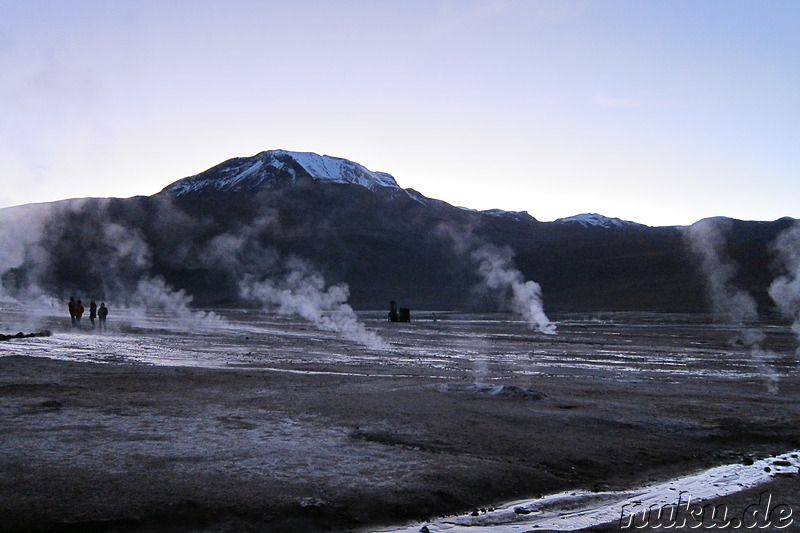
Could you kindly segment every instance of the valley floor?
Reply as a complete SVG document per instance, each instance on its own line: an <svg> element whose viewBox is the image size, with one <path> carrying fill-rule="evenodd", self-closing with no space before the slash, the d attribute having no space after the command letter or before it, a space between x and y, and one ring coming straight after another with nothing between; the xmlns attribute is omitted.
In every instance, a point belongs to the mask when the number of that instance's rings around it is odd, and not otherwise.
<svg viewBox="0 0 800 533"><path fill-rule="evenodd" d="M390 350L368 349L294 320L230 311L222 324L200 330L118 319L106 333L62 328L51 318L52 337L5 340L0 351L0 529L4 531L372 531L566 490L610 490L630 488L705 468L800 448L800 377L791 330L783 325L760 325L768 337L759 352L736 341L737 331L701 316L631 314L558 317L559 335L545 336L506 316L438 314L407 324L387 324L380 314L364 316L365 324L390 344ZM797 479L780 477L768 485L775 499L793 505L800 525ZM745 505L761 489L728 497Z"/></svg>

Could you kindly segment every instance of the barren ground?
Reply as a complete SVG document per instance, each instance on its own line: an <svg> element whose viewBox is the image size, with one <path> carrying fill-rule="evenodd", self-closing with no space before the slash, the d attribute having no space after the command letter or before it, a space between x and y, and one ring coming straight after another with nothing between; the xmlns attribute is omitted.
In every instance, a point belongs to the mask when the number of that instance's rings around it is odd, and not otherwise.
<svg viewBox="0 0 800 533"><path fill-rule="evenodd" d="M373 351L289 319L264 319L231 313L232 328L190 333L185 328L162 329L120 320L105 334L55 328L53 337L10 340L0 347L0 416L0 531L368 531L568 489L619 489L673 477L706 467L800 448L800 391L794 339L786 326L766 325L768 361L754 359L747 348L734 342L735 331L700 317L665 315L560 316L558 336L534 333L521 323L489 317L442 314L437 322L426 319L403 325L368 319L366 324L393 345L390 352ZM779 478L767 486L776 496L800 510L796 478ZM758 489L728 499L749 503Z"/></svg>

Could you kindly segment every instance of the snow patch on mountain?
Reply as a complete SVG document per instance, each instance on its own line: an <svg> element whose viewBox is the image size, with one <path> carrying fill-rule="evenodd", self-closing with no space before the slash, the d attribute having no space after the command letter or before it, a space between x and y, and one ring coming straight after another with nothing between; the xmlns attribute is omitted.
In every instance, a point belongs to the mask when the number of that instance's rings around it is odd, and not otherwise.
<svg viewBox="0 0 800 533"><path fill-rule="evenodd" d="M168 186L162 192L175 196L180 196L210 192L235 191L253 191L264 188L275 187L295 182L302 177L309 178L322 183L356 184L374 191L383 188L402 190L391 175L383 172L374 172L357 163L341 158L306 152L295 152L283 150L272 150L263 152L251 157L231 159L194 176L187 177Z"/></svg>
<svg viewBox="0 0 800 533"><path fill-rule="evenodd" d="M263 161L257 161L249 167L235 175L232 179L228 180L232 183L236 183L243 180L252 175L258 172L263 166Z"/></svg>
<svg viewBox="0 0 800 533"><path fill-rule="evenodd" d="M566 224L578 224L584 227L594 227L610 229L615 228L619 229L633 227L643 227L643 225L635 222L625 221L618 218L611 218L595 213L586 213L564 218L557 219L553 223Z"/></svg>
<svg viewBox="0 0 800 533"><path fill-rule="evenodd" d="M370 171L360 164L344 159L325 155L321 156L315 153L305 152L293 152L280 150L265 153L275 155L286 155L292 158L306 170L315 180L323 182L358 184L373 190L377 187L386 187L399 188L394 178L386 173Z"/></svg>
<svg viewBox="0 0 800 533"><path fill-rule="evenodd" d="M495 217L511 219L517 221L527 221L536 220L526 211L507 211L499 209L489 209L480 211L480 213Z"/></svg>

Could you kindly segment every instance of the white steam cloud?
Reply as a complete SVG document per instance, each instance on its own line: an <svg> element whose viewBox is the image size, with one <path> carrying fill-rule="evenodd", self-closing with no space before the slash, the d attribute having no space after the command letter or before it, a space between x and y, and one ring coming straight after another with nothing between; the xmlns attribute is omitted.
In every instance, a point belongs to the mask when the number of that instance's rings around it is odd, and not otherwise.
<svg viewBox="0 0 800 533"><path fill-rule="evenodd" d="M779 265L783 268L785 273L777 277L769 287L769 295L776 305L781 314L793 322L792 329L800 343L800 222L783 231L772 244L772 249L776 255ZM800 354L800 345L797 349L797 353Z"/></svg>
<svg viewBox="0 0 800 533"><path fill-rule="evenodd" d="M526 281L523 275L514 265L514 254L510 247L500 247L482 242L471 233L460 231L446 225L442 225L437 228L437 235L449 239L458 254L463 255L469 254L470 259L481 278L481 283L476 289L490 294L500 300L502 304L524 319L530 327L548 335L556 334L556 325L549 320L544 311L541 286L533 281Z"/></svg>
<svg viewBox="0 0 800 533"><path fill-rule="evenodd" d="M45 206L38 204L34 204L4 209L0 210L0 259L0 274L10 269L18 267L23 263L26 254L41 254L41 250L36 245L41 233L48 212ZM3 286L2 276L0 276L0 300L15 300ZM41 296L41 291L36 287L31 287L26 296L26 301Z"/></svg>
<svg viewBox="0 0 800 533"><path fill-rule="evenodd" d="M493 245L485 244L472 252L471 257L482 277L482 283L488 289L506 300L511 310L523 318L531 328L536 328L544 334L556 334L556 326L549 320L544 311L540 284L530 280L526 281L523 275L513 266L513 253L510 248L506 247L501 248Z"/></svg>
<svg viewBox="0 0 800 533"><path fill-rule="evenodd" d="M26 263L28 277L23 286L17 287L16 297L24 301L30 313L46 317L54 310L60 313L66 310L65 302L39 287L36 281L50 277L52 265L62 254L70 260L90 253L81 246L86 241L90 241L92 255L81 266L81 272L98 283L100 292L108 306L121 310L136 322L145 323L156 310L163 326L178 323L183 327L208 327L224 325L224 320L212 313L199 312L190 308L192 297L169 286L163 278L149 274L153 261L153 253L140 229L117 223L110 219L99 219L99 213L108 206L108 200L71 200L55 204L37 204L0 210L0 241L7 253L0 259L0 274ZM65 230L58 239L50 239L47 250L42 243L48 219L50 225L62 223ZM93 291L73 287L73 295L78 299L83 299L87 307ZM96 224L86 224L87 230L83 233L70 217L75 215L84 216ZM5 294L5 289L0 285L0 297L12 298ZM53 249L54 243L58 243L62 248Z"/></svg>
<svg viewBox="0 0 800 533"><path fill-rule="evenodd" d="M264 309L287 316L298 316L308 321L320 330L336 332L346 339L373 349L385 350L391 347L374 332L368 330L347 302L349 298L349 287L342 283L328 287L322 275L307 262L297 257L290 257L284 260L275 249L260 245L258 235L277 228L278 223L273 212L255 219L251 225L235 232L218 235L211 240L202 252L203 264L210 267L220 268L232 273L239 282L239 296L259 303Z"/></svg>
<svg viewBox="0 0 800 533"><path fill-rule="evenodd" d="M205 329L225 326L226 321L214 313L195 310L190 307L193 298L182 290L175 290L160 276L151 277L148 272L152 264L152 252L140 230L113 223L109 223L102 228L105 243L109 250L102 256L103 267L97 269L101 277L104 293L110 295L109 300L115 300L128 309L130 316L136 321L145 321L155 311L160 312L163 318L182 327L196 328L201 327Z"/></svg>
<svg viewBox="0 0 800 533"><path fill-rule="evenodd" d="M754 321L758 318L758 314L756 302L749 293L734 286L732 282L738 271L738 267L734 261L728 257L725 251L726 243L725 233L730 230L731 223L730 219L704 219L688 228L687 232L690 249L700 260L700 266L706 282L707 293L713 312L723 315L736 323L742 323Z"/></svg>
<svg viewBox="0 0 800 533"><path fill-rule="evenodd" d="M141 204L141 209L126 210L111 200L75 200L54 205L26 206L0 211L0 241L5 253L0 255L0 274L8 274L16 298L23 298L27 304L46 300L50 308L60 310L66 306L60 301L67 293L86 301L98 294L111 309L117 308L136 325L147 326L213 329L227 327L227 322L217 314L192 308L193 297L184 290L178 290L152 271L177 266L199 272L216 272L224 279L239 280L241 293L280 313L300 316L321 329L340 333L343 337L376 349L387 349L390 345L367 329L347 303L349 288L343 284L327 287L322 275L299 258L284 260L276 249L265 244L270 236L283 234L277 213L268 207L235 231L213 234L214 221L186 214L163 198ZM0 284L0 298L11 297ZM49 292L38 287L40 281L50 285ZM53 282L63 271L68 273L61 282Z"/></svg>
<svg viewBox="0 0 800 533"><path fill-rule="evenodd" d="M734 286L733 281L739 269L738 265L726 253L726 233L730 231L732 223L730 219L715 218L701 220L686 230L687 242L691 251L700 261L700 267L705 279L707 295L713 312L740 326L736 342L748 347L752 362L766 379L768 389L772 394L777 392L777 374L769 363L776 358L776 354L764 350L761 346L766 337L763 331L747 324L758 320L758 312L756 300L746 291Z"/></svg>
<svg viewBox="0 0 800 533"><path fill-rule="evenodd" d="M134 291L128 302L132 309L133 315L140 319L146 318L146 314L152 310L158 310L166 314L181 324L192 327L200 326L205 329L224 327L227 323L223 318L212 312L199 311L190 308L192 297L181 290L174 290L160 277L146 277L139 280Z"/></svg>
<svg viewBox="0 0 800 533"><path fill-rule="evenodd" d="M372 349L385 350L391 347L375 333L368 330L358 318L350 305L346 303L349 297L349 287L345 284L339 284L327 287L324 278L304 261L297 258L290 258L286 263L287 273L282 276L261 281L246 279L240 284L240 292L243 297L260 302L266 309L273 310L282 315L297 315L307 320L319 329L338 333L344 338L358 343Z"/></svg>

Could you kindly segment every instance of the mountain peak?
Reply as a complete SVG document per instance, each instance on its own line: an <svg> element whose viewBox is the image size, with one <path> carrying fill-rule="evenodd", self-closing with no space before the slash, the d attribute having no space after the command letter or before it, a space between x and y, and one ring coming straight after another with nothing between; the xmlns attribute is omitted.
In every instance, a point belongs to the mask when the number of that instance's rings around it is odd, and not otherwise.
<svg viewBox="0 0 800 533"><path fill-rule="evenodd" d="M306 179L322 183L336 183L360 185L374 191L381 188L401 189L394 178L387 173L371 171L359 164L346 159L308 152L296 152L284 150L270 150L261 152L251 157L239 157L228 160L201 173L175 182L163 189L162 193L174 196L192 196L212 192L250 192L266 188L274 188Z"/></svg>
<svg viewBox="0 0 800 533"><path fill-rule="evenodd" d="M643 227L643 225L638 223L622 220L618 218L612 218L594 213L585 213L570 217L557 219L554 223L563 223L578 224L584 227L596 227L609 229L614 228L618 229L628 227Z"/></svg>

